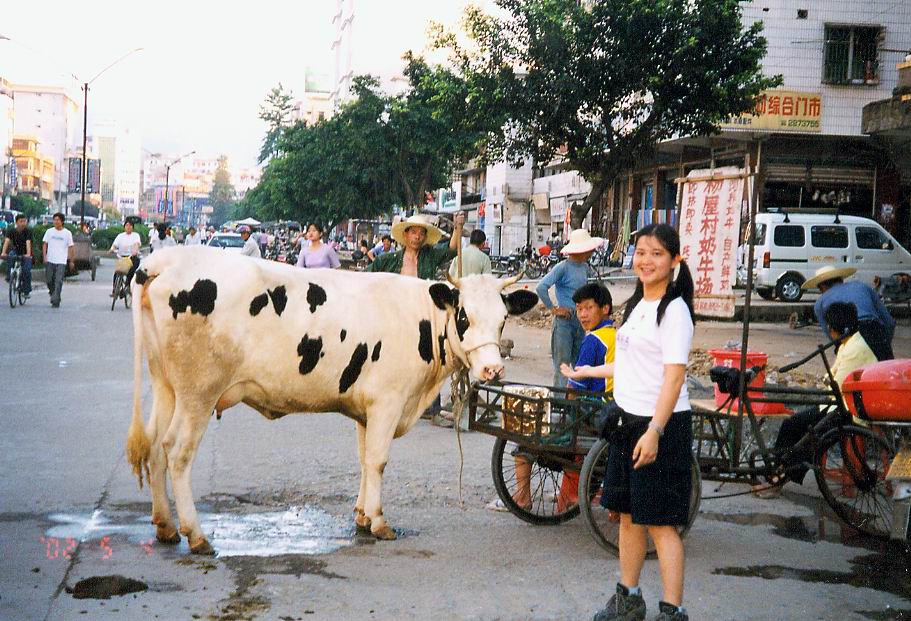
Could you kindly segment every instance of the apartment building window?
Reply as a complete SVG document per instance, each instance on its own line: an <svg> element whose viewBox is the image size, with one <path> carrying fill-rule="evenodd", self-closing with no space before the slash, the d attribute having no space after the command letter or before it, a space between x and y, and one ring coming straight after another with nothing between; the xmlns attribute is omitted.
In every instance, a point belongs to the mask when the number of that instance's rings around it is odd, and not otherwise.
<svg viewBox="0 0 911 621"><path fill-rule="evenodd" d="M833 84L875 84L879 82L878 45L882 29L877 26L840 26L826 25L825 30L823 82Z"/></svg>

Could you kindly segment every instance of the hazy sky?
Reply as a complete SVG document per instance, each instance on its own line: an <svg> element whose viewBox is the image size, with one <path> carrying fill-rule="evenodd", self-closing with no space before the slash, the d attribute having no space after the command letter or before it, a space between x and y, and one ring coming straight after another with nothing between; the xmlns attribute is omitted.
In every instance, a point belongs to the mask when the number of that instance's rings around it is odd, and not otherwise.
<svg viewBox="0 0 911 621"><path fill-rule="evenodd" d="M140 132L145 149L181 154L195 149L202 158L225 153L238 165L254 165L264 131L257 110L271 87L280 82L296 94L303 93L305 71L308 67L331 78L334 74L335 56L329 49L335 33L330 20L336 9L336 0L259 0L255 2L230 3L207 0L163 0L139 3L128 0L45 1L37 8L26 2L4 2L0 33L13 41L0 41L0 75L16 83L72 85L74 97L82 97L69 73L87 81L124 53L139 46L145 49L117 64L91 85L89 96L89 121L113 119ZM467 0L355 0L355 71L385 74L401 67L400 56L407 49L421 50L426 42L426 25L430 19L455 25Z"/></svg>

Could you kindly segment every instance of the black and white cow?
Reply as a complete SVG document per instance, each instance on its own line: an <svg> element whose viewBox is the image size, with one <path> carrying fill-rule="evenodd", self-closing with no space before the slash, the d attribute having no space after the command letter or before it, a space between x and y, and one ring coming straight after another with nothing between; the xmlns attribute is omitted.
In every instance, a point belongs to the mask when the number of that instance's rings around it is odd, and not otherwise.
<svg viewBox="0 0 911 621"><path fill-rule="evenodd" d="M526 289L503 295L500 291L517 280L472 275L451 286L392 274L367 274L334 270L307 270L200 247L179 247L160 251L143 260L134 282L134 405L126 452L142 487L143 475L149 481L158 541L174 543L180 539L169 509L165 476L170 471L180 528L195 553L213 552L200 527L191 491L191 466L213 410L220 412L243 401L269 419L300 412L339 412L357 421L361 482L355 508L356 523L383 540L396 538L381 509L381 482L392 439L406 434L437 395L444 380L457 368L465 366L480 380L490 380L504 373L498 344L507 314L525 313L538 299ZM149 422L143 426L141 407L141 373L143 349L147 356L153 388L153 404Z"/></svg>

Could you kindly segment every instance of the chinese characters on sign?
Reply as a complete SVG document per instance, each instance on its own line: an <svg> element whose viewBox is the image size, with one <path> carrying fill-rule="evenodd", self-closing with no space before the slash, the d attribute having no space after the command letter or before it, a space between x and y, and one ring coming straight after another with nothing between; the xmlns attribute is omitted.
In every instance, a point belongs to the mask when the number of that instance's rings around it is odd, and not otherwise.
<svg viewBox="0 0 911 621"><path fill-rule="evenodd" d="M695 285L694 309L699 315L730 318L734 316L734 300L732 288L736 275L737 247L740 223L739 213L743 196L744 171L733 167L719 169L691 171L683 187L680 220L681 254L691 270Z"/></svg>
<svg viewBox="0 0 911 621"><path fill-rule="evenodd" d="M821 131L822 99L821 94L778 90L763 91L753 111L731 118L719 125L723 129L740 129L809 132L817 132Z"/></svg>

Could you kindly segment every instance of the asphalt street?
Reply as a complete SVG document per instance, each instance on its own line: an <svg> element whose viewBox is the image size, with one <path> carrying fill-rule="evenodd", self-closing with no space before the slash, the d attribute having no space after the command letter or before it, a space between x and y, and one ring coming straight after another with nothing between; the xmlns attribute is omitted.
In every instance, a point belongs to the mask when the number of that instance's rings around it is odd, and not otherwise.
<svg viewBox="0 0 911 621"><path fill-rule="evenodd" d="M123 455L132 398L131 314L121 305L110 311L110 261L105 261L94 284L86 274L65 283L61 308L52 309L41 286L23 308L0 308L0 372L4 387L0 457L0 620L139 619L399 619L542 620L589 619L614 590L618 561L596 545L580 518L555 527L535 527L484 507L495 496L489 467L493 439L475 432L460 435L464 457L460 508L459 455L455 433L422 422L394 444L384 483L384 513L401 535L396 542L379 542L355 534L351 512L359 483L354 423L336 414L289 416L271 423L241 405L210 425L193 468L194 497L218 557L190 556L185 542L170 547L155 543L147 488L140 492ZM762 500L747 496L706 500L687 540L686 604L692 619L899 619L911 614L911 566L903 550L858 539L831 517L809 479L807 486L790 485L780 500ZM517 343L506 369L511 379L547 383L550 377L547 331L510 322L505 335ZM147 589L106 599L78 599L66 591L84 579L116 575L143 582ZM757 326L757 342L787 357L817 338L810 332L794 333L785 326ZM737 333L736 325L704 324L697 335L703 346L719 346ZM652 615L658 611L658 563L648 561L641 582ZM742 492L745 486L705 482L704 496ZM142 399L147 416L151 401L146 381ZM907 356L908 327L899 336Z"/></svg>

